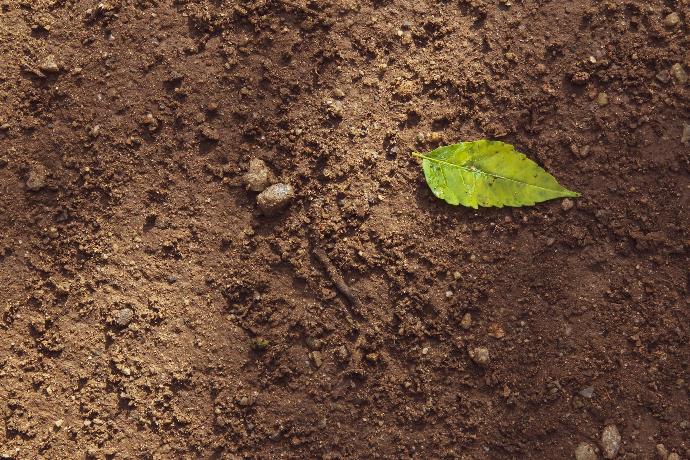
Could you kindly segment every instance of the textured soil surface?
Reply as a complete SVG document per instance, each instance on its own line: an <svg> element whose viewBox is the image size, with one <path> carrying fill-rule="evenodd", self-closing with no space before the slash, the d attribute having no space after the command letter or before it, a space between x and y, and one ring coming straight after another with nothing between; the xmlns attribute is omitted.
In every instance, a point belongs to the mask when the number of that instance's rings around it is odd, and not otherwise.
<svg viewBox="0 0 690 460"><path fill-rule="evenodd" d="M363 458L561 459L612 456L623 459L690 459L690 260L690 84L690 6L686 0L103 0L0 0L0 459L184 459ZM583 196L524 208L474 210L449 206L431 195L413 151L480 137L510 142ZM252 158L266 161L265 182L291 184L295 194L289 205L263 214L244 178Z"/></svg>

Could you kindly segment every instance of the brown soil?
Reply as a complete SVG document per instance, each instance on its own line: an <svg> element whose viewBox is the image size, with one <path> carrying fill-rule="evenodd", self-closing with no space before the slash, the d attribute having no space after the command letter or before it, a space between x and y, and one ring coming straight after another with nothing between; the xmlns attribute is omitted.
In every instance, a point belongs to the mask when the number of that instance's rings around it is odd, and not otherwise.
<svg viewBox="0 0 690 460"><path fill-rule="evenodd" d="M579 442L599 444L603 427L614 423L623 437L618 458L653 459L657 443L687 459L690 455L690 323L688 282L690 148L681 141L690 113L688 10L687 0L197 0L0 0L0 459L125 458L370 458L571 459ZM583 196L573 202L552 201L532 208L471 210L449 206L431 196L412 151L479 137L509 141ZM264 159L278 180L293 185L296 195L290 207L272 217L264 217L241 181L251 158Z"/></svg>

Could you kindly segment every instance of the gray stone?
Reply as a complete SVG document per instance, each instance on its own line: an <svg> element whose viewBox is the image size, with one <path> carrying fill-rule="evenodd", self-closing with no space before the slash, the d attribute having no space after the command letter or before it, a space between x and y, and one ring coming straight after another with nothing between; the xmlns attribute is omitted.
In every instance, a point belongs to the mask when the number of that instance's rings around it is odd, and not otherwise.
<svg viewBox="0 0 690 460"><path fill-rule="evenodd" d="M664 69L658 73L657 72L656 79L659 81L665 84L669 82L671 78L671 75L669 71Z"/></svg>
<svg viewBox="0 0 690 460"><path fill-rule="evenodd" d="M578 393L583 397L589 399L593 398L594 388L593 386L589 386L584 388Z"/></svg>

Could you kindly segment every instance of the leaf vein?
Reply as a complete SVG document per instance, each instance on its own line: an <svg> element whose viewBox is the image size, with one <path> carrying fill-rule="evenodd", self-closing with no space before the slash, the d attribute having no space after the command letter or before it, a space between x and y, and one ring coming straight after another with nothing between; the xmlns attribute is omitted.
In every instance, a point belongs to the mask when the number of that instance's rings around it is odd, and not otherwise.
<svg viewBox="0 0 690 460"><path fill-rule="evenodd" d="M543 187L514 179L503 176L496 174L490 173L477 169L472 169L459 165L418 154L419 157L436 163L445 165L449 167L458 168L468 172L471 174L475 173L508 181L543 190L550 191L560 192L560 189L554 189Z"/></svg>

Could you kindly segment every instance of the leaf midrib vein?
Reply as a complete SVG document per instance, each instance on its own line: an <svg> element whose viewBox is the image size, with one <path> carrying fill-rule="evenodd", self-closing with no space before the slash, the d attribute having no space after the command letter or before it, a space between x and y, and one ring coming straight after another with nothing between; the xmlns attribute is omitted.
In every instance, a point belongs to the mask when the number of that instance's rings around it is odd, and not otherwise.
<svg viewBox="0 0 690 460"><path fill-rule="evenodd" d="M472 169L445 161L429 157L419 154L415 154L415 156L437 163L442 164L447 166L461 169L470 173L476 173L487 176L505 180L532 187L548 191L558 192L561 190L543 187L514 179L503 176L496 174L490 173L477 169Z"/></svg>

